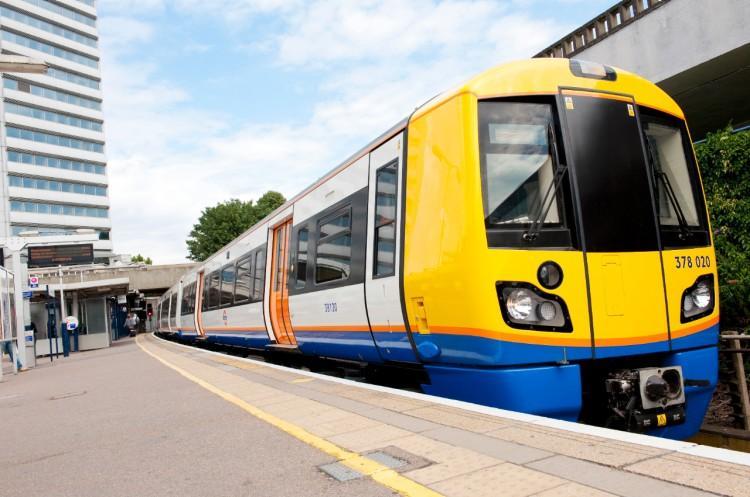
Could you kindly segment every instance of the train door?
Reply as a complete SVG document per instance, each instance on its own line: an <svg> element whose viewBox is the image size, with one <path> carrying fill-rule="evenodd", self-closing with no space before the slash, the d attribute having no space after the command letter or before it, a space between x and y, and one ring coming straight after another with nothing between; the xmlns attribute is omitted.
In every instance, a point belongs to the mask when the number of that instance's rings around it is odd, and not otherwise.
<svg viewBox="0 0 750 497"><path fill-rule="evenodd" d="M566 126L566 152L573 174L579 202L580 222L587 267L595 353L597 358L642 352L645 345L651 353L669 349L669 338L663 272L653 200L653 188L642 145L641 134L635 103L630 96L598 92L563 89L561 95L561 106Z"/></svg>
<svg viewBox="0 0 750 497"><path fill-rule="evenodd" d="M366 260L366 301L368 314L374 339L381 355L385 360L407 362L416 362L417 358L411 337L405 325L400 288L400 251L401 195L403 169L403 132L371 152L369 166L369 187Z"/></svg>
<svg viewBox="0 0 750 497"><path fill-rule="evenodd" d="M284 345L296 345L296 340L292 329L289 311L288 276L289 268L289 254L290 234L292 226L292 219L290 218L273 228L269 309L272 330L277 343Z"/></svg>
<svg viewBox="0 0 750 497"><path fill-rule="evenodd" d="M202 271L197 274L196 283L196 287L194 293L194 323L197 336L200 337L205 338L206 335L202 323L202 312L204 295L205 273Z"/></svg>

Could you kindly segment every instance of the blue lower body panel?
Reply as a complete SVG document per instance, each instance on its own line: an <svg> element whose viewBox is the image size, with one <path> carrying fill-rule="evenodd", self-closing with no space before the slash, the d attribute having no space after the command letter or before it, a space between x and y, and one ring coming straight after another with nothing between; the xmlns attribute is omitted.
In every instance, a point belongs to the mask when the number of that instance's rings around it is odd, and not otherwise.
<svg viewBox="0 0 750 497"><path fill-rule="evenodd" d="M294 334L297 340L300 351L306 355L336 358L372 363L381 363L382 359L375 345L372 335L369 331L363 332L330 332L295 330Z"/></svg>
<svg viewBox="0 0 750 497"><path fill-rule="evenodd" d="M267 333L263 331L259 332L249 331L248 332L226 333L220 333L222 334L208 332L207 339L210 342L229 346L259 349L263 349L270 341Z"/></svg>
<svg viewBox="0 0 750 497"><path fill-rule="evenodd" d="M193 332L185 332L178 330L176 333L179 339L184 341L191 342L195 341L197 337L197 333Z"/></svg>
<svg viewBox="0 0 750 497"><path fill-rule="evenodd" d="M718 381L718 350L716 346L700 349L673 353L663 358L659 366L681 366L685 380L708 380L709 386L689 386L685 388L686 402L686 420L684 424L648 431L649 435L675 439L686 439L696 434L699 430Z"/></svg>
<svg viewBox="0 0 750 497"><path fill-rule="evenodd" d="M565 365L563 366L551 366L493 369L440 366L426 366L431 383L423 386L425 393L505 409L573 421L577 421L581 407L581 377L579 365Z"/></svg>

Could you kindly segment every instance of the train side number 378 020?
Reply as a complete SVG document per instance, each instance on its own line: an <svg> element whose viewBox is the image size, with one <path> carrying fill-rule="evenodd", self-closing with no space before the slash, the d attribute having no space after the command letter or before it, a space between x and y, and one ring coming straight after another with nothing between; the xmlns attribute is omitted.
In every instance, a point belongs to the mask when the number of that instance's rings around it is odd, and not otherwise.
<svg viewBox="0 0 750 497"><path fill-rule="evenodd" d="M711 267L711 261L709 256L674 256L675 266L677 269L690 268L696 267L697 268L706 268Z"/></svg>

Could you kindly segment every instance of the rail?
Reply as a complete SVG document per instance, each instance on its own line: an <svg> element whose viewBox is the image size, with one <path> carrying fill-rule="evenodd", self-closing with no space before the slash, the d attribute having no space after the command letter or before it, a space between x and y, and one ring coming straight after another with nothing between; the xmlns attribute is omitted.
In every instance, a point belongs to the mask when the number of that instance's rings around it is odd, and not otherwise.
<svg viewBox="0 0 750 497"><path fill-rule="evenodd" d="M538 58L546 57L571 58L582 51L603 40L670 1L671 0L623 0L543 50L534 56Z"/></svg>

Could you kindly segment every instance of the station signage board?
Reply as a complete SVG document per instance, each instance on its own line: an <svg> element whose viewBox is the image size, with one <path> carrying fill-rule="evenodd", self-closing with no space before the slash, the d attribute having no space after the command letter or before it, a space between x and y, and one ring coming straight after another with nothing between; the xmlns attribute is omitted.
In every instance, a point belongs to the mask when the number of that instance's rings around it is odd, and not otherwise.
<svg viewBox="0 0 750 497"><path fill-rule="evenodd" d="M30 276L28 279L29 288L38 288L39 284L39 278L36 276Z"/></svg>
<svg viewBox="0 0 750 497"><path fill-rule="evenodd" d="M28 247L28 267L51 267L60 265L64 266L71 265L89 264L93 262L93 244L77 244L73 245L60 245L34 246Z"/></svg>

